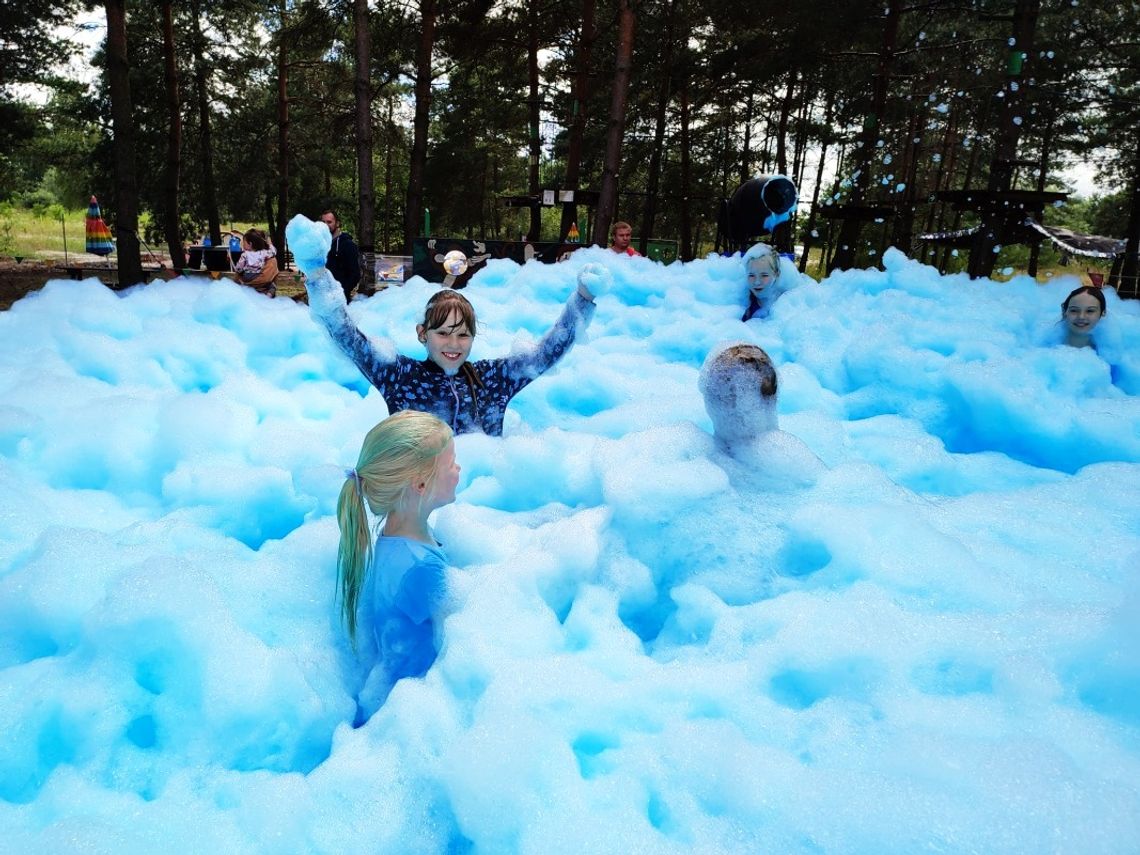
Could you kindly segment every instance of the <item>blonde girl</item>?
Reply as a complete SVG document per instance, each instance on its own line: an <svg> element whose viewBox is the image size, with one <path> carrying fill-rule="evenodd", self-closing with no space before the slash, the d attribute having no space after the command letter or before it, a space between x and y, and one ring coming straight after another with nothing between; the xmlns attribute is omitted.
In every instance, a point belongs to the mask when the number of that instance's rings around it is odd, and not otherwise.
<svg viewBox="0 0 1140 855"><path fill-rule="evenodd" d="M350 640L356 645L358 627L362 622L369 628L388 686L400 678L425 675L436 656L439 609L446 600L447 557L427 521L433 511L454 501L459 477L451 428L435 416L417 411L401 411L380 422L366 435L355 468L348 471L336 505L339 526L338 581L342 617ZM376 517L380 536L373 542L367 511Z"/></svg>

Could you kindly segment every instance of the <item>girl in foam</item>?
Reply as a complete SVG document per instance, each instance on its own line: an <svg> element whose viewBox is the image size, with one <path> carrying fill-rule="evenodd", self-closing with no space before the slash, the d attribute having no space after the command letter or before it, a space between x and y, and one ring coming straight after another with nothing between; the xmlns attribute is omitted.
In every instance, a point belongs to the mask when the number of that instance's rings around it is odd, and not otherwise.
<svg viewBox="0 0 1140 855"><path fill-rule="evenodd" d="M746 272L746 277L749 290L749 302L741 320L746 321L754 317L765 318L769 315L772 304L784 290L780 285L780 265L778 255L766 244L756 244L746 251L742 259Z"/></svg>
<svg viewBox="0 0 1140 855"><path fill-rule="evenodd" d="M1081 286L1071 292L1062 303L1062 315L1061 322L1064 326L1065 336L1063 344L1075 347L1090 347L1096 350L1093 334L1100 321L1106 315L1106 300L1101 288L1093 286Z"/></svg>
<svg viewBox="0 0 1140 855"><path fill-rule="evenodd" d="M532 350L497 359L467 361L476 333L476 314L470 303L458 292L443 289L427 302L423 322L417 325L418 339L426 346L427 359L419 360L396 353L391 341L373 342L361 333L349 316L341 287L324 266L330 239L328 229L298 214L287 226L287 238L299 267L305 275L311 313L325 326L332 338L383 396L391 413L408 408L432 413L448 423L455 433L481 432L495 436L502 435L505 410L511 398L561 359L588 325L596 308L593 300L613 281L608 271L599 264L587 264L580 270L576 289L557 321Z"/></svg>
<svg viewBox="0 0 1140 855"><path fill-rule="evenodd" d="M1140 326L1140 316L1116 296L1112 288L1084 285L1072 290L1061 304L1061 316L1038 340L1047 346L1066 345L1073 348L1091 350L1108 366L1112 385L1129 395L1140 394L1140 358L1128 344L1135 339ZM1107 311L1109 302L1114 303L1112 314Z"/></svg>
<svg viewBox="0 0 1140 855"><path fill-rule="evenodd" d="M373 707L399 678L424 676L437 656L440 620L447 601L447 557L428 523L429 516L437 509L454 501L460 472L455 456L452 429L433 415L414 411L401 411L377 424L365 437L355 468L348 471L338 499L337 512L339 526L338 577L342 619L355 649L359 624L367 627L367 646L379 658L364 692L373 702L361 700L362 708ZM373 543L366 507L378 520L379 538Z"/></svg>

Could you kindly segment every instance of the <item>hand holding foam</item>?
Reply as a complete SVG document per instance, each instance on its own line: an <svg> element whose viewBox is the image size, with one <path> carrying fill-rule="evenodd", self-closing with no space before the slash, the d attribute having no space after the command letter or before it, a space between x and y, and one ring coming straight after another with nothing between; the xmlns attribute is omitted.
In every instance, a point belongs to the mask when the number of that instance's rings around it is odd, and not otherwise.
<svg viewBox="0 0 1140 855"><path fill-rule="evenodd" d="M286 226L286 240L298 267L307 277L312 277L318 268L324 268L331 245L332 236L328 228L324 223L311 221L302 214L296 214Z"/></svg>
<svg viewBox="0 0 1140 855"><path fill-rule="evenodd" d="M613 281L612 275L606 267L596 263L587 263L579 272L577 281L579 293L586 299L592 301L612 287Z"/></svg>
<svg viewBox="0 0 1140 855"><path fill-rule="evenodd" d="M313 222L303 215L299 214L294 216L286 226L286 240L298 267L305 276L305 285L308 293L310 309L314 315L325 318L333 318L338 307L343 310L346 305L343 289L327 269L325 265L331 242L331 233L323 222Z"/></svg>

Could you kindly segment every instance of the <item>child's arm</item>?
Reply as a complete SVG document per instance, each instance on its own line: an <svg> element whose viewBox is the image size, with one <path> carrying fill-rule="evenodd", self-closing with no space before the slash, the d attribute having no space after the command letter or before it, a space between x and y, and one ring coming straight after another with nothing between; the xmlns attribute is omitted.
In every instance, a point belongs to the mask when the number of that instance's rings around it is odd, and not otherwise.
<svg viewBox="0 0 1140 855"><path fill-rule="evenodd" d="M571 296L558 319L534 347L524 352L513 354L505 360L505 369L508 375L515 377L525 385L555 365L569 350L591 321L596 308L594 297L604 292L612 283L612 276L606 268L599 264L590 263L584 266L578 276L577 289Z"/></svg>
<svg viewBox="0 0 1140 855"><path fill-rule="evenodd" d="M398 359L394 344L386 339L371 340L361 332L349 315L343 289L325 266L331 235L324 223L314 223L302 215L296 215L287 226L286 236L298 267L304 274L311 315L324 326L337 345L357 366L368 380L383 392L381 372L393 365Z"/></svg>

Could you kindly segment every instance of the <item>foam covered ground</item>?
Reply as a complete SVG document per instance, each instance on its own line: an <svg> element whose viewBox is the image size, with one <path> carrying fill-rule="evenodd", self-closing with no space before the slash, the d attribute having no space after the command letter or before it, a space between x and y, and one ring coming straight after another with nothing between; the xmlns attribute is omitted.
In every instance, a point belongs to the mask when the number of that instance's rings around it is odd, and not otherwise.
<svg viewBox="0 0 1140 855"><path fill-rule="evenodd" d="M173 280L115 294L94 282L53 281L0 316L0 850L14 852L655 852L1136 852L1140 823L1140 307L1110 297L1099 352L1050 346L1061 301L1078 280L970 282L887 253L885 268L796 281L766 320L740 323L745 278L738 258L662 266L585 249L560 266L493 261L466 289L481 318L473 358L492 357L541 334L556 317L583 262L604 262L616 277L584 342L512 402L503 438L460 436L461 493L435 520L453 563L463 605L446 621L444 650L425 679L403 681L364 727L351 728L359 669L346 645L334 603L337 491L367 429L387 414L383 402L299 305L224 283ZM742 463L715 450L697 387L698 367L716 344L745 338L763 346L780 370L780 426ZM413 328L433 287L418 279L350 306L365 331L392 335L405 353L422 354Z"/></svg>

